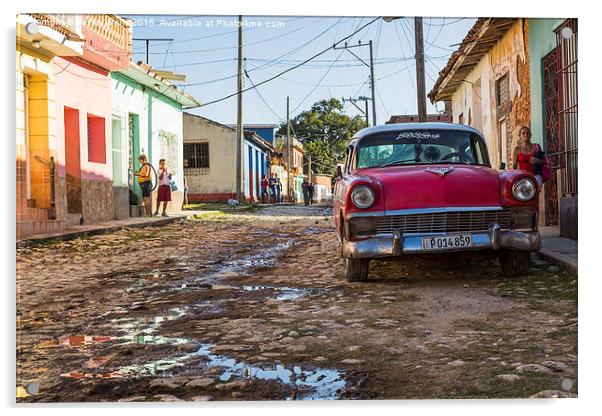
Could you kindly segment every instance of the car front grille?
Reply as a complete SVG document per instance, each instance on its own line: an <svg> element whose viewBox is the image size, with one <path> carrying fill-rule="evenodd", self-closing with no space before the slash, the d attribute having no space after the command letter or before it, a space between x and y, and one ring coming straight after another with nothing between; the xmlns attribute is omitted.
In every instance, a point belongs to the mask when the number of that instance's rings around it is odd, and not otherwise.
<svg viewBox="0 0 602 416"><path fill-rule="evenodd" d="M506 208L504 210L488 211L461 211L439 212L412 214L394 215L379 218L377 222L377 234L387 234L392 233L394 229L398 229L403 233L475 232L488 230L490 224L495 223L499 224L502 229L506 229L511 228L511 210Z"/></svg>

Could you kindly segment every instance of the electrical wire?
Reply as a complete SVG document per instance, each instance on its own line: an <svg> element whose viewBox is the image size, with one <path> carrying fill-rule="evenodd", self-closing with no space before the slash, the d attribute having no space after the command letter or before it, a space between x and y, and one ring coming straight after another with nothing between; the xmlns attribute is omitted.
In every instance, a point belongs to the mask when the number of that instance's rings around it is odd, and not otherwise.
<svg viewBox="0 0 602 416"><path fill-rule="evenodd" d="M444 18L443 17L444 21L442 24L434 24L429 22L427 25L432 26L438 27L447 26L457 23L464 20L469 19L466 17L462 18L460 18L456 20L452 21L446 23Z"/></svg>
<svg viewBox="0 0 602 416"><path fill-rule="evenodd" d="M297 110L307 99L320 85L321 83L329 73L336 62L337 59L341 56L344 51L344 48L339 54L335 60L320 79L316 85L314 87L301 101L292 111L294 114Z"/></svg>
<svg viewBox="0 0 602 416"><path fill-rule="evenodd" d="M255 91L261 100L272 114L273 114L278 118L279 122L283 120L283 118L278 115L263 97L260 92L258 88L254 88L254 91ZM243 70L246 77L249 81L253 87L255 87L255 85L250 77L245 67Z"/></svg>
<svg viewBox="0 0 602 416"><path fill-rule="evenodd" d="M271 64L278 62L280 59L288 57L296 53L322 36L326 33L333 27L336 25L336 22L330 26L320 33L304 43L282 55L269 61L266 63L257 67L249 69L248 72L251 72L258 69L271 66ZM187 86L206 85L210 83L222 81L231 78L237 77L237 74L233 74L233 75L215 80L201 83L197 84L196 83L192 83L180 84Z"/></svg>
<svg viewBox="0 0 602 416"><path fill-rule="evenodd" d="M173 41L174 44L184 43L192 41L196 41L206 39L233 34L238 32L238 29L236 29L231 31L215 34L198 37L191 38ZM250 28L245 28L246 32L253 30L260 29L264 29L264 27L252 27ZM288 22L298 20L306 17L300 16L302 17L293 18L283 21ZM146 47L138 47L132 49L135 51L140 50L144 51ZM171 20L165 22L167 23L180 19L178 18ZM190 16L193 17L199 17L197 16Z"/></svg>
<svg viewBox="0 0 602 416"><path fill-rule="evenodd" d="M349 39L354 35L380 19L380 16L372 20L359 28L351 34L343 38L337 42L333 45L315 54L301 63L293 67L287 69L279 73L272 77L260 82L253 87L247 88L239 92L232 93L227 96L206 103L201 107L203 107L223 101L239 94L258 87L259 86L269 82L289 72L322 55L335 47L339 44Z"/></svg>
<svg viewBox="0 0 602 416"><path fill-rule="evenodd" d="M403 25L401 23L397 26L397 21L395 21L394 24L398 39L400 50L403 56L405 57L403 50L403 48L401 36L399 32L398 26L399 26L401 27L408 43L409 46L410 44L410 50L412 49L409 40L405 34L405 30ZM411 73L408 73L408 76L415 93L417 93L416 86L416 84L413 77Z"/></svg>
<svg viewBox="0 0 602 416"><path fill-rule="evenodd" d="M314 24L324 20L326 18L320 18L304 26L287 33L254 42L248 43L243 46L247 47L268 42L276 39L280 39L304 29ZM206 52L219 51L231 49L237 49L239 46L224 46L220 47L207 49L189 50L181 51L175 51L174 54L186 54ZM161 54L164 52L150 52L149 50L149 55L156 54ZM140 52L138 53L142 54L145 52Z"/></svg>

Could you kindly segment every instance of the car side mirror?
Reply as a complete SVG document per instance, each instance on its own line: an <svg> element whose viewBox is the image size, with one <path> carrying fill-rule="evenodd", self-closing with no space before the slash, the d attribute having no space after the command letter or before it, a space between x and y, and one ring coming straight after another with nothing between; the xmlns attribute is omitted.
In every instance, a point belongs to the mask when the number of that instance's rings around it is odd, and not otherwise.
<svg viewBox="0 0 602 416"><path fill-rule="evenodd" d="M500 170L505 170L506 168L506 163L502 162L500 165Z"/></svg>
<svg viewBox="0 0 602 416"><path fill-rule="evenodd" d="M340 165L337 165L336 168L336 172L337 178L341 178L342 176L342 169Z"/></svg>

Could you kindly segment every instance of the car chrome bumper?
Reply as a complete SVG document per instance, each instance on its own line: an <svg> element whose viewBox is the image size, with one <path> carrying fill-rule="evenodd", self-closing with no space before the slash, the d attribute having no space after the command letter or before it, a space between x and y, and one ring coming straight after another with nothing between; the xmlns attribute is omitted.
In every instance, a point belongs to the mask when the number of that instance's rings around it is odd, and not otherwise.
<svg viewBox="0 0 602 416"><path fill-rule="evenodd" d="M342 247L342 256L346 258L370 258L400 256L404 254L432 253L470 250L491 249L497 250L503 248L525 251L537 251L542 247L539 231L527 231L501 230L498 224L493 224L487 232L472 232L448 234L443 233L403 235L395 230L392 235L377 235L364 240L354 241L343 240ZM458 234L471 234L472 242L471 247L436 250L424 250L422 244L422 238L429 236L457 235Z"/></svg>

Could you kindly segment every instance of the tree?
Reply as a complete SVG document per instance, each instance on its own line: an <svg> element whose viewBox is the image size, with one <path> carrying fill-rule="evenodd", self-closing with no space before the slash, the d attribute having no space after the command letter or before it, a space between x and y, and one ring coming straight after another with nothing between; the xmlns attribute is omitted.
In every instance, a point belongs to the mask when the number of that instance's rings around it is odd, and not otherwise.
<svg viewBox="0 0 602 416"><path fill-rule="evenodd" d="M359 130L366 127L364 118L358 115L351 117L344 113L343 103L335 98L330 98L314 103L310 109L302 112L291 120L291 134L303 143L306 153L312 156L312 169L315 173L334 174L336 170L336 164L344 162L345 150L350 138ZM277 132L278 135L286 136L287 127L284 121Z"/></svg>

